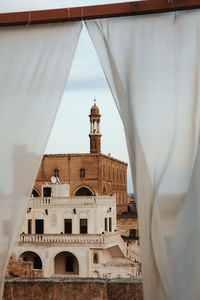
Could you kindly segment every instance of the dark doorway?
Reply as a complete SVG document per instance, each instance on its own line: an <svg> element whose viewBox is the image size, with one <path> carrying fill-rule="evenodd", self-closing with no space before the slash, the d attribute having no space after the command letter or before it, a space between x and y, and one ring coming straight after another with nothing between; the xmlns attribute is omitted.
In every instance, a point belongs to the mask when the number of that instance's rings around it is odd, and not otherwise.
<svg viewBox="0 0 200 300"><path fill-rule="evenodd" d="M44 220L42 219L36 219L35 222L35 233L38 234L43 234L44 232Z"/></svg>
<svg viewBox="0 0 200 300"><path fill-rule="evenodd" d="M80 219L80 234L87 234L87 219Z"/></svg>
<svg viewBox="0 0 200 300"><path fill-rule="evenodd" d="M42 269L42 264L41 260L39 256L35 256L33 262L33 268L36 269Z"/></svg>
<svg viewBox="0 0 200 300"><path fill-rule="evenodd" d="M66 256L66 272L74 272L74 265L73 267L74 261L74 257L72 256Z"/></svg>
<svg viewBox="0 0 200 300"><path fill-rule="evenodd" d="M76 191L75 196L92 196L93 195L91 191L87 188L86 187L82 187L80 188Z"/></svg>
<svg viewBox="0 0 200 300"><path fill-rule="evenodd" d="M72 219L65 219L64 222L64 230L65 234L71 234L72 232Z"/></svg>

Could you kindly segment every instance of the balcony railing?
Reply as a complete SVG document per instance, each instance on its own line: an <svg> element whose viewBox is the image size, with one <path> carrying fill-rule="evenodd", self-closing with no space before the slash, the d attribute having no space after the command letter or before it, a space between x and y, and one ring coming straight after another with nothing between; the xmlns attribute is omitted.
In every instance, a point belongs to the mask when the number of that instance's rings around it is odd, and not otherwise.
<svg viewBox="0 0 200 300"><path fill-rule="evenodd" d="M113 233L99 234L21 234L18 239L18 244L55 244L66 244L64 243L71 244L87 244L92 248L96 247L97 248L104 248L104 249L115 246L119 246L124 256L130 260L140 262L140 255L135 251L127 247L123 240L118 232Z"/></svg>
<svg viewBox="0 0 200 300"><path fill-rule="evenodd" d="M53 243L57 244L58 243L72 243L70 244L76 243L80 243L84 244L85 243L100 244L104 243L104 238L102 235L98 234L21 234L18 239L18 243L32 243L36 244L49 243L47 244Z"/></svg>
<svg viewBox="0 0 200 300"><path fill-rule="evenodd" d="M31 197L29 201L28 206L61 206L63 205L68 206L81 205L79 204L93 205L97 204L98 205L115 205L115 196L79 196L81 197L76 196L72 197L68 197Z"/></svg>

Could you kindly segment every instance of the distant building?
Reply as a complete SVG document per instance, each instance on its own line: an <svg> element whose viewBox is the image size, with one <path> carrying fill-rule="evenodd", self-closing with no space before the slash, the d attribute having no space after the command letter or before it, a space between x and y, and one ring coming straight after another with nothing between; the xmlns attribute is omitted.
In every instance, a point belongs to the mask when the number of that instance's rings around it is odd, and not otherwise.
<svg viewBox="0 0 200 300"><path fill-rule="evenodd" d="M137 243L132 247L128 246L121 237L117 223L117 213L127 211L127 201L129 197L127 190L127 164L110 156L101 154L100 116L98 107L94 104L91 109L90 118L90 154L66 154L44 155L27 209L26 215L21 229L21 233L15 247L16 258L22 261L31 261L34 269L43 270L45 277L61 276L92 277L140 277L140 257Z"/></svg>
<svg viewBox="0 0 200 300"><path fill-rule="evenodd" d="M101 154L101 144L100 121L99 109L95 103L91 109L89 117L90 117L90 132L89 136L90 140L90 153L84 154L56 154L44 155L36 180L33 192L33 196L45 196L49 197L51 194L51 189L48 184L51 184L51 176L59 177L60 183L69 185L69 196L76 196L107 195L112 195L116 194L117 206L117 213L127 211L128 207L128 202L129 196L127 192L127 163L114 158L109 155ZM78 133L77 136L75 134L74 138L78 138Z"/></svg>

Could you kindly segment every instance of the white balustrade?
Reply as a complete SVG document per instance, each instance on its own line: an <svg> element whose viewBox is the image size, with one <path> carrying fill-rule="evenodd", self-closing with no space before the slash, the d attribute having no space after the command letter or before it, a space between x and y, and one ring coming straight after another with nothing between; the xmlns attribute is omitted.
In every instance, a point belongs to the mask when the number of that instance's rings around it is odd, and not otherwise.
<svg viewBox="0 0 200 300"><path fill-rule="evenodd" d="M88 205L107 205L105 206L111 205L115 205L115 196L90 196L82 197L84 196L76 197L78 196L73 197L69 196L71 197L31 197L28 204L28 207L33 206L61 206L66 205L64 206L69 206Z"/></svg>
<svg viewBox="0 0 200 300"><path fill-rule="evenodd" d="M73 235L67 234L21 234L18 239L18 243L34 243L38 244L45 243L72 243L83 243L100 244L104 243L104 236L99 234L72 234Z"/></svg>
<svg viewBox="0 0 200 300"><path fill-rule="evenodd" d="M21 234L19 237L17 242L20 244L52 244L50 243L56 244L60 243L75 244L91 244L91 247L99 247L104 249L115 246L119 246L124 256L125 257L135 262L140 263L140 255L135 251L127 247L125 243L118 232L113 233L97 234Z"/></svg>

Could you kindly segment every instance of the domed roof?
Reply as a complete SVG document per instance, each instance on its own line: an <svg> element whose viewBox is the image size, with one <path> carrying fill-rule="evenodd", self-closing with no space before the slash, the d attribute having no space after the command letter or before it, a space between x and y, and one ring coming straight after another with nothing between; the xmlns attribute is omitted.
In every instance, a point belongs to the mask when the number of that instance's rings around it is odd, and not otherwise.
<svg viewBox="0 0 200 300"><path fill-rule="evenodd" d="M91 115L99 115L99 109L97 105L96 106L96 102L91 108Z"/></svg>

